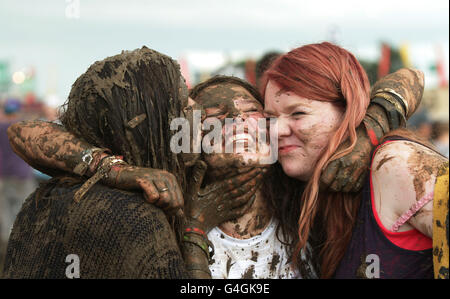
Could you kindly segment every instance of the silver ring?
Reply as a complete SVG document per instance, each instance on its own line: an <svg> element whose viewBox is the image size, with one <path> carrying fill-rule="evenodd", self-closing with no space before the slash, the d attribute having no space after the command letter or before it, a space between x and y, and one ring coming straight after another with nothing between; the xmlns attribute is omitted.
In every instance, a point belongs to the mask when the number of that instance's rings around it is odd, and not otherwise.
<svg viewBox="0 0 450 299"><path fill-rule="evenodd" d="M169 190L168 188L164 188L162 189L157 191L161 192L165 192Z"/></svg>

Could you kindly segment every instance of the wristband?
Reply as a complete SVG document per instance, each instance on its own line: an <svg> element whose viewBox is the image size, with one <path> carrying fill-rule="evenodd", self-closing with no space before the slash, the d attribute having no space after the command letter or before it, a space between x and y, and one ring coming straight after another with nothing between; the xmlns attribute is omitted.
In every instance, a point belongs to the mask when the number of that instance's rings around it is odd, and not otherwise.
<svg viewBox="0 0 450 299"><path fill-rule="evenodd" d="M186 227L185 232L190 233L188 232L195 233L196 233L206 237L206 233L202 230L198 228L194 227L192 228L187 228Z"/></svg>
<svg viewBox="0 0 450 299"><path fill-rule="evenodd" d="M205 254L207 258L209 263L211 263L211 259L214 254L214 247L212 243L204 236L194 233L185 233L183 236L182 241L185 242L193 244L201 248Z"/></svg>
<svg viewBox="0 0 450 299"><path fill-rule="evenodd" d="M95 184L100 180L108 177L108 173L113 165L122 164L126 164L121 158L121 156L105 156L100 162L96 173L83 184L80 188L74 195L74 201L78 203L88 190Z"/></svg>
<svg viewBox="0 0 450 299"><path fill-rule="evenodd" d="M404 110L403 110L405 113L405 118L407 118L409 113L409 106L407 102L401 95L394 90L390 88L384 88L382 89L378 89L375 93L375 97L378 96L384 97L387 94L391 95L396 103L401 105ZM388 101L391 99L387 99Z"/></svg>
<svg viewBox="0 0 450 299"><path fill-rule="evenodd" d="M84 150L81 154L81 162L75 166L74 170L73 168L73 173L79 175L79 176L83 176L85 175L94 159L93 155L96 153L103 152L109 152L109 150L107 149L98 148L94 147L95 148L91 148Z"/></svg>

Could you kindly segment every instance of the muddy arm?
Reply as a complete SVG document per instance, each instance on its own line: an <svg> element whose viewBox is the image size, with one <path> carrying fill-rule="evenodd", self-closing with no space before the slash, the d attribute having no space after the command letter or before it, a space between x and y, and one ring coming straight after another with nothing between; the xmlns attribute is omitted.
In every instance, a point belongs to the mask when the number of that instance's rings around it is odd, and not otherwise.
<svg viewBox="0 0 450 299"><path fill-rule="evenodd" d="M372 89L371 96L371 103L368 108L367 112L362 124L356 130L358 141L352 151L346 155L330 163L323 172L321 178L321 188L336 192L359 192L364 184L371 157L370 153L386 133L406 125L406 120L415 112L421 101L424 87L424 82L423 73L414 69L403 68L395 72L384 77L375 83ZM337 149L343 149L349 146L348 140Z"/></svg>
<svg viewBox="0 0 450 299"><path fill-rule="evenodd" d="M66 173L81 175L75 168L80 165L85 150L94 148L92 145L68 132L63 126L53 123L41 121L29 121L14 124L8 128L8 136L13 150L25 161L33 167L52 176ZM163 170L139 167L124 164L112 167L107 178L102 181L106 185L124 190L142 190L145 198L150 202L170 213L176 213L183 205L183 197L176 178L170 173ZM92 162L83 174L88 177L94 174L101 160L109 154L100 151L92 154L93 158ZM160 189L168 188L167 192L159 193Z"/></svg>
<svg viewBox="0 0 450 299"><path fill-rule="evenodd" d="M33 167L47 174L53 176L62 172L66 172L73 173L73 169L81 162L82 152L87 149L93 147L84 141L67 132L63 126L53 123L41 121L26 121L14 124L9 127L7 132L11 146L16 154Z"/></svg>
<svg viewBox="0 0 450 299"><path fill-rule="evenodd" d="M209 269L209 258L205 251L201 246L206 246L206 250L209 250L207 242L206 243L207 238L201 236L194 233L183 233L183 239L181 243L181 250L186 267L192 278L197 279L211 279L211 273ZM195 227L196 225L192 225L187 223L186 227Z"/></svg>

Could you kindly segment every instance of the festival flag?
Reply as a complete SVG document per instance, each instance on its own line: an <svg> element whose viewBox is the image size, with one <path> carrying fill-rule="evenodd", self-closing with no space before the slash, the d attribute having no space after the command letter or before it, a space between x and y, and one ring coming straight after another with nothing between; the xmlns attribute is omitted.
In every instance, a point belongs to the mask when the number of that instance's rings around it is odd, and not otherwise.
<svg viewBox="0 0 450 299"><path fill-rule="evenodd" d="M390 67L391 61L391 50L389 45L385 43L383 43L381 47L381 54L379 62L378 71L378 79L379 79L389 74Z"/></svg>
<svg viewBox="0 0 450 299"><path fill-rule="evenodd" d="M444 59L444 57L442 49L440 45L437 45L436 48L437 60L436 65L439 81L439 86L442 87L447 87L448 85L448 81L446 75Z"/></svg>
<svg viewBox="0 0 450 299"><path fill-rule="evenodd" d="M188 63L185 57L182 57L178 60L180 65L180 70L181 74L184 78L187 86L189 90L191 87L190 76L189 72Z"/></svg>
<svg viewBox="0 0 450 299"><path fill-rule="evenodd" d="M404 67L411 68L412 66L412 64L410 60L409 50L409 46L407 43L403 43L400 47L399 52L400 52L400 56Z"/></svg>

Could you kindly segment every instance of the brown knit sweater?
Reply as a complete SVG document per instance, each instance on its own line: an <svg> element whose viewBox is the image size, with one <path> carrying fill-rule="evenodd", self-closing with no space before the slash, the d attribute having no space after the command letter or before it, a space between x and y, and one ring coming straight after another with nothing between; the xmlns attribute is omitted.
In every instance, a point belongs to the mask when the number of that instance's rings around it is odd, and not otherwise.
<svg viewBox="0 0 450 299"><path fill-rule="evenodd" d="M66 278L66 269L69 265L65 258L70 254L76 254L79 258L80 278L187 278L188 275L175 239L175 235L162 210L146 202L140 194L122 191L99 185L94 186L77 205L73 200L73 195L80 185L69 187L57 185L36 203L36 191L28 197L17 217L9 240L3 278Z"/></svg>

